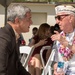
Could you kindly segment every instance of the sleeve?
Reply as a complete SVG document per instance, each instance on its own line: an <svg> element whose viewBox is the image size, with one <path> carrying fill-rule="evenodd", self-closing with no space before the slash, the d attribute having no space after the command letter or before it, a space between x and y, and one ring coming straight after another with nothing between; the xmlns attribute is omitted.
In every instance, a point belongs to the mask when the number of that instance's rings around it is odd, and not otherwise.
<svg viewBox="0 0 75 75"><path fill-rule="evenodd" d="M0 75L7 75L7 69L6 71L7 68L8 63L7 65L8 62L8 50L7 52L8 48L8 43L5 38L0 36Z"/></svg>
<svg viewBox="0 0 75 75"><path fill-rule="evenodd" d="M54 59L55 62L58 62L58 52L56 48Z"/></svg>
<svg viewBox="0 0 75 75"><path fill-rule="evenodd" d="M38 35L35 35L32 39L36 40L35 41L35 45L39 40L39 39Z"/></svg>
<svg viewBox="0 0 75 75"><path fill-rule="evenodd" d="M58 51L57 44L56 43L58 42L54 41L53 46L54 47L51 49L55 49L54 61L57 62L58 62Z"/></svg>
<svg viewBox="0 0 75 75"><path fill-rule="evenodd" d="M20 51L17 49L16 53L17 51L16 56L17 56L16 63L18 64L16 64L18 72L18 75L32 75L27 71L25 71L27 70L23 67L21 62L20 61L19 55L20 57L19 53L20 55ZM19 47L19 43L16 44L17 47L18 48Z"/></svg>
<svg viewBox="0 0 75 75"><path fill-rule="evenodd" d="M18 73L19 71L18 75L32 75L27 71L26 70L22 65L20 61L18 61Z"/></svg>

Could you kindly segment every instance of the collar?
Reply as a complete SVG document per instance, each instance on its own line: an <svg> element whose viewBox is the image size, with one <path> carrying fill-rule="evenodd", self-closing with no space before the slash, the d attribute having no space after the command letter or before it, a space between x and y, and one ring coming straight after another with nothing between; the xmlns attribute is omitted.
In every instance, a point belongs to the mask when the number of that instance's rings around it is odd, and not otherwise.
<svg viewBox="0 0 75 75"><path fill-rule="evenodd" d="M14 30L16 29L13 29L16 37L16 43L20 37L20 35Z"/></svg>

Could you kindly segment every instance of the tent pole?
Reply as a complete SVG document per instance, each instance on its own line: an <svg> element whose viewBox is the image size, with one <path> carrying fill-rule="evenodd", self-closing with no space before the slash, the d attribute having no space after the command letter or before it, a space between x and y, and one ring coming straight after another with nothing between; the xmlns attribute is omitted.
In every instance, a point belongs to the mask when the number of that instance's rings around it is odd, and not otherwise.
<svg viewBox="0 0 75 75"><path fill-rule="evenodd" d="M7 22L7 5L5 8L5 26Z"/></svg>
<svg viewBox="0 0 75 75"><path fill-rule="evenodd" d="M7 0L5 0L5 26L7 22Z"/></svg>

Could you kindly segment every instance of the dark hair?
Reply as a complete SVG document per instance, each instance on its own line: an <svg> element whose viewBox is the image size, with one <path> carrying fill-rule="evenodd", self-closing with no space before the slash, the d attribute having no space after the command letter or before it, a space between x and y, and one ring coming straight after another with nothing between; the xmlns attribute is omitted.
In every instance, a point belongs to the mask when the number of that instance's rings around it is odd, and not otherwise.
<svg viewBox="0 0 75 75"><path fill-rule="evenodd" d="M54 26L51 26L50 29L51 34L54 34Z"/></svg>
<svg viewBox="0 0 75 75"><path fill-rule="evenodd" d="M38 31L38 28L36 27L35 26L32 30L33 35L36 35Z"/></svg>
<svg viewBox="0 0 75 75"><path fill-rule="evenodd" d="M44 39L46 37L45 34L48 29L50 29L50 25L46 23L42 23L39 28L38 33L38 37L39 35L40 39Z"/></svg>
<svg viewBox="0 0 75 75"><path fill-rule="evenodd" d="M35 26L32 30L32 31L37 30L39 29L36 27Z"/></svg>
<svg viewBox="0 0 75 75"><path fill-rule="evenodd" d="M50 30L53 35L55 30L56 31L61 32L60 28L58 24L54 24L56 25L50 27Z"/></svg>
<svg viewBox="0 0 75 75"><path fill-rule="evenodd" d="M57 31L61 29L60 28L58 24L55 24L54 29L55 30Z"/></svg>

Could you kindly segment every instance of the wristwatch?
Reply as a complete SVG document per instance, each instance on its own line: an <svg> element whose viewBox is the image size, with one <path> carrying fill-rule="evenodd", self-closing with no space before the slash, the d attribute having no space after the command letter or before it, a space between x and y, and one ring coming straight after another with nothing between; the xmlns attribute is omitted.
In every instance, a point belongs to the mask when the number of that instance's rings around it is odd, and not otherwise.
<svg viewBox="0 0 75 75"><path fill-rule="evenodd" d="M69 41L67 47L70 48L72 47L72 43L70 42Z"/></svg>

